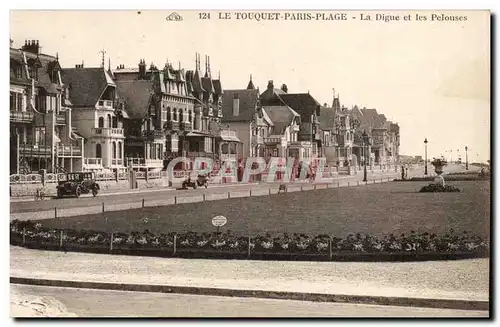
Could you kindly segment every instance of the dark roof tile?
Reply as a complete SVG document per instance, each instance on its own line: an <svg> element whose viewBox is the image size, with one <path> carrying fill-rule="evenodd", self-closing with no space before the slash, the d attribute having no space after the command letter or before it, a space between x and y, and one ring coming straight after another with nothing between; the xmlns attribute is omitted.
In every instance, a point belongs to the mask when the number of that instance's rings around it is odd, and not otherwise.
<svg viewBox="0 0 500 327"><path fill-rule="evenodd" d="M64 83L70 86L70 101L77 107L92 107L96 104L105 88L110 84L115 84L107 74L109 74L102 68L70 68L62 70L62 76Z"/></svg>
<svg viewBox="0 0 500 327"><path fill-rule="evenodd" d="M252 121L255 113L255 109L257 105L259 98L259 94L258 90L225 90L222 99L223 121ZM235 96L239 96L239 116L233 116L233 100Z"/></svg>

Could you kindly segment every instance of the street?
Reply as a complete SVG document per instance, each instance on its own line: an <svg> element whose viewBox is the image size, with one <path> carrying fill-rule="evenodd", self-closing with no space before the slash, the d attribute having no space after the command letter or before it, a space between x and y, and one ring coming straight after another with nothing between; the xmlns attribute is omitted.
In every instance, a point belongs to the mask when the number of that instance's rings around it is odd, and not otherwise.
<svg viewBox="0 0 500 327"><path fill-rule="evenodd" d="M254 195L262 195L267 194L270 188L272 193L278 193L278 183L260 183L262 184L226 185L212 185L207 188L192 190L159 189L153 191L147 190L143 192L135 193L103 194L96 197L88 196L83 196L79 198L73 198L53 199L41 201L19 202L11 202L10 207L10 213L18 213L37 212L51 210L53 215L54 206L58 209L70 209L82 207L96 207L98 213L103 202L115 206L119 206L140 207L143 198L146 205L150 206L154 204L159 205L171 204L176 196L182 196L183 198L194 197L201 197L204 193L208 195L220 194L227 195L228 190L232 193L244 193L248 194L251 189ZM358 174L350 176L339 176L333 179L333 185L343 187L347 186L354 182L363 181L363 173L358 171ZM367 175L369 181L375 180L380 181L381 178L387 181L387 177L391 179L400 177L399 173L391 171ZM312 184L304 183L290 185L289 190L300 189L300 185L304 184L304 189L313 188ZM408 171L409 176L421 175L420 171Z"/></svg>
<svg viewBox="0 0 500 327"><path fill-rule="evenodd" d="M98 290L38 286L30 286L10 284L11 293L24 300L42 297L47 297L62 302L68 311L81 317L348 317L353 318L366 317L489 317L489 311L474 311L387 306L327 303L303 301L224 297L134 292ZM19 305L14 306L11 302L11 315L23 315ZM12 310L15 306L16 312Z"/></svg>

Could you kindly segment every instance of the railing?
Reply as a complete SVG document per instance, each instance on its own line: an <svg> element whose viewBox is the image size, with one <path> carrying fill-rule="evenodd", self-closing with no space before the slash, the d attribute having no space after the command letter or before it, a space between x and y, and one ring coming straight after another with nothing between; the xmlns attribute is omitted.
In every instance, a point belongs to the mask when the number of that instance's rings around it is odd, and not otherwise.
<svg viewBox="0 0 500 327"><path fill-rule="evenodd" d="M151 131L146 130L142 130L141 132L141 136L145 137L156 138L161 138L165 136L164 132L161 130L149 130Z"/></svg>
<svg viewBox="0 0 500 327"><path fill-rule="evenodd" d="M82 151L80 146L72 145L59 144L56 148L56 152L57 156L67 156L71 157L74 156L78 157L82 156Z"/></svg>
<svg viewBox="0 0 500 327"><path fill-rule="evenodd" d="M103 108L107 108L112 109L113 107L113 101L109 100L99 100L98 103L98 107Z"/></svg>
<svg viewBox="0 0 500 327"><path fill-rule="evenodd" d="M220 131L220 137L225 138L236 138L236 132L233 130L225 129Z"/></svg>
<svg viewBox="0 0 500 327"><path fill-rule="evenodd" d="M235 161L237 159L237 155L235 154L221 154L220 156L220 160L225 161L232 160L230 161Z"/></svg>
<svg viewBox="0 0 500 327"><path fill-rule="evenodd" d="M267 144L281 144L282 139L277 137L267 137L265 138L264 139L264 143Z"/></svg>
<svg viewBox="0 0 500 327"><path fill-rule="evenodd" d="M289 148L290 147L309 147L311 146L311 142L309 141L292 141L288 143Z"/></svg>
<svg viewBox="0 0 500 327"><path fill-rule="evenodd" d="M92 131L94 135L98 136L109 137L122 136L124 135L123 128L92 128Z"/></svg>
<svg viewBox="0 0 500 327"><path fill-rule="evenodd" d="M123 159L112 159L112 163L110 164L115 165L122 165L123 163Z"/></svg>
<svg viewBox="0 0 500 327"><path fill-rule="evenodd" d="M33 112L17 111L10 111L10 119L11 121L22 122L30 122L32 121L34 116Z"/></svg>
<svg viewBox="0 0 500 327"><path fill-rule="evenodd" d="M183 130L191 130L193 125L192 122L181 122L180 125L180 129Z"/></svg>
<svg viewBox="0 0 500 327"><path fill-rule="evenodd" d="M178 130L180 129L180 125L179 122L169 121L167 121L166 126L167 124L167 129L172 130Z"/></svg>
<svg viewBox="0 0 500 327"><path fill-rule="evenodd" d="M127 166L130 167L134 168L141 167L151 167L162 168L163 166L163 160L161 159L155 159L135 158L127 158Z"/></svg>
<svg viewBox="0 0 500 327"><path fill-rule="evenodd" d="M85 158L84 161L84 165L91 165L98 166L102 166L102 158Z"/></svg>
<svg viewBox="0 0 500 327"><path fill-rule="evenodd" d="M32 154L36 156L41 155L51 155L52 151L52 149L50 145L43 144L23 143L19 145L19 153L25 156L30 156L28 155Z"/></svg>
<svg viewBox="0 0 500 327"><path fill-rule="evenodd" d="M64 124L62 125L66 124L66 119L65 115L62 115L60 114L56 116L56 124Z"/></svg>

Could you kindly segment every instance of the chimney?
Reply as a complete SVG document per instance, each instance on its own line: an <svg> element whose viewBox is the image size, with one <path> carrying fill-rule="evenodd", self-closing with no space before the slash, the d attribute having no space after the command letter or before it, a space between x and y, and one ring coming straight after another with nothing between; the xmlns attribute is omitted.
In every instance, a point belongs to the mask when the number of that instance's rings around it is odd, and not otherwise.
<svg viewBox="0 0 500 327"><path fill-rule="evenodd" d="M238 116L239 114L239 107L240 103L239 94L236 93L233 98L233 116Z"/></svg>
<svg viewBox="0 0 500 327"><path fill-rule="evenodd" d="M39 41L37 40L25 40L25 44L26 45L22 46L21 50L32 53L38 55L40 54L40 50L41 48L39 45Z"/></svg>
<svg viewBox="0 0 500 327"><path fill-rule="evenodd" d="M139 65L139 79L145 79L146 73L146 67L145 60L143 59L141 59Z"/></svg>
<svg viewBox="0 0 500 327"><path fill-rule="evenodd" d="M272 91L274 88L273 80L269 80L268 82L267 89Z"/></svg>
<svg viewBox="0 0 500 327"><path fill-rule="evenodd" d="M282 84L281 89L283 92L287 93L288 91L287 85L286 84Z"/></svg>

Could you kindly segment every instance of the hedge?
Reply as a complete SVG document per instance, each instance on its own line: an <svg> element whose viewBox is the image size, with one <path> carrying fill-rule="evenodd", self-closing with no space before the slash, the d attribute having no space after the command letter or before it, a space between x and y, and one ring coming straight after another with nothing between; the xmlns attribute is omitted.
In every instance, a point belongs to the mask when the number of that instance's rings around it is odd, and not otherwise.
<svg viewBox="0 0 500 327"><path fill-rule="evenodd" d="M447 260L484 257L489 257L489 246L481 237L465 232L457 233L452 230L444 236L438 236L434 234L412 232L398 236L392 234L379 237L366 234L350 234L343 238L320 235L311 236L303 234L255 235L246 236L234 234L230 230L222 234L189 232L183 233L164 233L155 235L147 230L128 234L122 233L108 233L101 231L63 229L59 230L45 228L38 222L13 220L10 224L10 244L36 249L97 253L136 255L160 257L206 258L277 260L342 261L398 261Z"/></svg>

